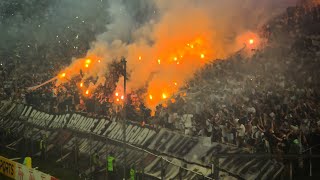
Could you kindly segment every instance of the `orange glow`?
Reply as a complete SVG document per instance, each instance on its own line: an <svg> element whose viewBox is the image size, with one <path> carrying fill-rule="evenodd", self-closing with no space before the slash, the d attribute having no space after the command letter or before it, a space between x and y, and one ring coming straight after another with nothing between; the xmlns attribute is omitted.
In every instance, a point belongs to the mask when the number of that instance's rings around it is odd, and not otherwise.
<svg viewBox="0 0 320 180"><path fill-rule="evenodd" d="M204 56L206 55L202 54L199 56L203 59L206 57Z"/></svg>
<svg viewBox="0 0 320 180"><path fill-rule="evenodd" d="M177 65L181 64L179 63L181 62L177 62Z"/></svg>
<svg viewBox="0 0 320 180"><path fill-rule="evenodd" d="M115 96L118 97L119 95L118 91L117 93L116 91Z"/></svg>
<svg viewBox="0 0 320 180"><path fill-rule="evenodd" d="M190 46L193 50L194 46L194 45L190 45Z"/></svg>
<svg viewBox="0 0 320 180"><path fill-rule="evenodd" d="M177 61L178 58L176 57L174 57L174 61Z"/></svg>
<svg viewBox="0 0 320 180"><path fill-rule="evenodd" d="M121 97L122 101L124 98L123 94Z"/></svg>
<svg viewBox="0 0 320 180"><path fill-rule="evenodd" d="M88 95L89 95L89 90L86 90L85 94Z"/></svg>
<svg viewBox="0 0 320 180"><path fill-rule="evenodd" d="M164 92L162 95L163 100L164 99L168 98L167 97L167 96Z"/></svg>
<svg viewBox="0 0 320 180"><path fill-rule="evenodd" d="M83 87L83 83L80 83L80 87Z"/></svg>
<svg viewBox="0 0 320 180"><path fill-rule="evenodd" d="M161 64L161 60L159 58L158 60L158 64L160 65Z"/></svg>
<svg viewBox="0 0 320 180"><path fill-rule="evenodd" d="M175 103L176 101L173 97L171 100L171 103Z"/></svg>
<svg viewBox="0 0 320 180"><path fill-rule="evenodd" d="M101 60L98 60L98 63L101 63Z"/></svg>
<svg viewBox="0 0 320 180"><path fill-rule="evenodd" d="M62 73L61 76L61 78L64 78L66 75L66 73Z"/></svg>
<svg viewBox="0 0 320 180"><path fill-rule="evenodd" d="M139 56L139 60L143 59L141 58L143 57Z"/></svg>
<svg viewBox="0 0 320 180"><path fill-rule="evenodd" d="M252 44L250 45L254 44L254 39L250 39L249 42L249 44Z"/></svg>
<svg viewBox="0 0 320 180"><path fill-rule="evenodd" d="M120 100L121 99L117 98L116 101L119 102Z"/></svg>
<svg viewBox="0 0 320 180"><path fill-rule="evenodd" d="M177 82L174 82L174 85L177 86Z"/></svg>
<svg viewBox="0 0 320 180"><path fill-rule="evenodd" d="M151 95L149 95L149 99L152 100L153 98L153 96Z"/></svg>
<svg viewBox="0 0 320 180"><path fill-rule="evenodd" d="M89 64L85 64L85 67L88 68L89 66Z"/></svg>
<svg viewBox="0 0 320 180"><path fill-rule="evenodd" d="M89 60L88 58L86 61L86 64L90 64L91 62L90 58Z"/></svg>

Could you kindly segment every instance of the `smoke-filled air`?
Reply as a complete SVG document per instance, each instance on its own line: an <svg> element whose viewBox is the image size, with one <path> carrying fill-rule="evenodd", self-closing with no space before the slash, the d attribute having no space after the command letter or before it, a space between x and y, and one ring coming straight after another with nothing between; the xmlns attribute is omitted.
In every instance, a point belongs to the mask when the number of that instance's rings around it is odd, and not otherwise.
<svg viewBox="0 0 320 180"><path fill-rule="evenodd" d="M178 93L180 88L188 78L192 76L195 71L206 63L215 59L224 58L241 49L246 48L249 56L251 50L263 46L263 39L259 37L259 28L272 17L284 11L286 7L294 5L297 1L291 0L229 0L225 1L211 0L143 0L127 1L111 0L108 11L112 22L106 25L106 32L97 36L86 56L79 59L74 59L70 65L59 73L56 85L60 85L81 74L78 85L85 96L93 93L98 85L105 84L108 79L103 76L107 73L109 64L115 60L119 61L123 56L127 61L127 70L129 75L128 84L128 92L142 90L145 103L152 108L159 103ZM115 95L118 102L123 98L123 89L122 82L120 78ZM96 78L95 83L83 84L88 78Z"/></svg>

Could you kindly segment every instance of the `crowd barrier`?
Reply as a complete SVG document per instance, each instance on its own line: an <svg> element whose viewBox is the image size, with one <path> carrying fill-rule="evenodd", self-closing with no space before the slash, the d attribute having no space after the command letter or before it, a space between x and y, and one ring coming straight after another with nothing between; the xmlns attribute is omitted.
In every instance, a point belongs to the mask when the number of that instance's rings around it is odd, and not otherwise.
<svg viewBox="0 0 320 180"><path fill-rule="evenodd" d="M118 163L123 163L122 143L123 137L123 127L120 121L118 123L115 117L110 119L106 118L97 119L75 113L63 114L49 114L38 110L30 106L5 101L1 103L0 112L2 123L1 127L10 128L10 130L39 140L44 133L48 138L48 153L58 147L71 151L77 143L81 155L88 155L96 151L101 155L101 163L105 163L105 158L110 152L114 152ZM142 127L138 124L129 121L126 129L127 155L127 164L142 168L145 173L155 177L160 178L162 174L161 169L165 168L165 179L172 179L179 176L183 179L192 179L200 175L207 176L212 175L213 161L218 154L239 153L250 153L245 150L229 145L218 143L211 143L208 139L200 137L191 137L165 129L158 130L147 127ZM230 156L230 157L219 157L219 169L231 176L246 179L271 179L276 177L283 169L283 164L271 159L265 159ZM28 131L24 130L27 125L29 127ZM75 132L81 135L74 135Z"/></svg>

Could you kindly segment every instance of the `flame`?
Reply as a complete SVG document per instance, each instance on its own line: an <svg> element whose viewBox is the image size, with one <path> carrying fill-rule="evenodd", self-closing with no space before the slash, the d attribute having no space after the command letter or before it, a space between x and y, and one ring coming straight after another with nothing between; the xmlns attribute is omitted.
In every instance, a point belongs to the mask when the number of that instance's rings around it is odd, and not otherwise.
<svg viewBox="0 0 320 180"><path fill-rule="evenodd" d="M175 94L186 79L190 78L196 70L203 66L206 61L212 60L218 58L224 58L242 48L244 43L251 49L258 45L261 41L255 33L247 34L243 34L237 33L234 42L226 42L224 34L230 35L224 32L225 23L217 24L216 28L211 28L211 19L208 14L200 9L196 8L190 14L190 11L181 11L180 14L183 19L192 20L192 24L180 21L180 17L168 16L163 16L160 22L156 23L150 34L155 43L151 46L144 42L144 38L140 41L135 40L129 44L110 44L98 41L94 44L93 48L88 51L87 56L73 61L71 65L62 71L68 73L68 80L79 76L79 72L84 71L83 76L80 82L86 82L84 87L89 89L92 95L100 83L100 78L94 86L88 85L86 79L93 77L101 77L105 78L105 73L107 70L108 60L124 56L128 59L128 71L130 71L131 75L127 85L128 91L132 90L136 90L148 83L148 88L145 95L146 105L151 108L164 101L164 99L170 99L170 96ZM122 93L120 83L117 85L116 96L111 94L114 98L110 101L119 101ZM58 79L59 84L65 83L65 80ZM250 39L254 40L253 45L249 45ZM151 73L155 74L151 79ZM142 56L144 60L142 65ZM176 4L180 7L180 3ZM143 28L138 30L145 30ZM104 62L99 64L102 60Z"/></svg>
<svg viewBox="0 0 320 180"><path fill-rule="evenodd" d="M85 94L88 95L89 95L89 90L86 90Z"/></svg>
<svg viewBox="0 0 320 180"><path fill-rule="evenodd" d="M121 99L122 100L124 100L124 96L122 94Z"/></svg>
<svg viewBox="0 0 320 180"><path fill-rule="evenodd" d="M121 99L117 98L116 101L119 102L120 100Z"/></svg>
<svg viewBox="0 0 320 180"><path fill-rule="evenodd" d="M162 95L163 100L164 99L168 98L167 97L167 96L164 92Z"/></svg>
<svg viewBox="0 0 320 180"><path fill-rule="evenodd" d="M249 44L252 44L250 45L254 44L254 39L250 39L249 42Z"/></svg>
<svg viewBox="0 0 320 180"><path fill-rule="evenodd" d="M90 64L91 63L91 59L87 59L85 62L86 64Z"/></svg>
<svg viewBox="0 0 320 180"><path fill-rule="evenodd" d="M80 87L83 87L83 83L80 83Z"/></svg>
<svg viewBox="0 0 320 180"><path fill-rule="evenodd" d="M62 78L66 77L66 73L63 73L59 76Z"/></svg>

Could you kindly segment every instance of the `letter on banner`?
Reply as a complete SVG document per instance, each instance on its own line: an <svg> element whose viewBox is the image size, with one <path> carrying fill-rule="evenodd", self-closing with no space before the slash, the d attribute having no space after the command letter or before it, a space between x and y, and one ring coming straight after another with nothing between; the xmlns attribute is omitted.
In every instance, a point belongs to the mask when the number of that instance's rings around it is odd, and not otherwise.
<svg viewBox="0 0 320 180"><path fill-rule="evenodd" d="M15 162L5 158L1 156L0 157L0 174L2 174L13 179L15 178L15 172L16 164Z"/></svg>

